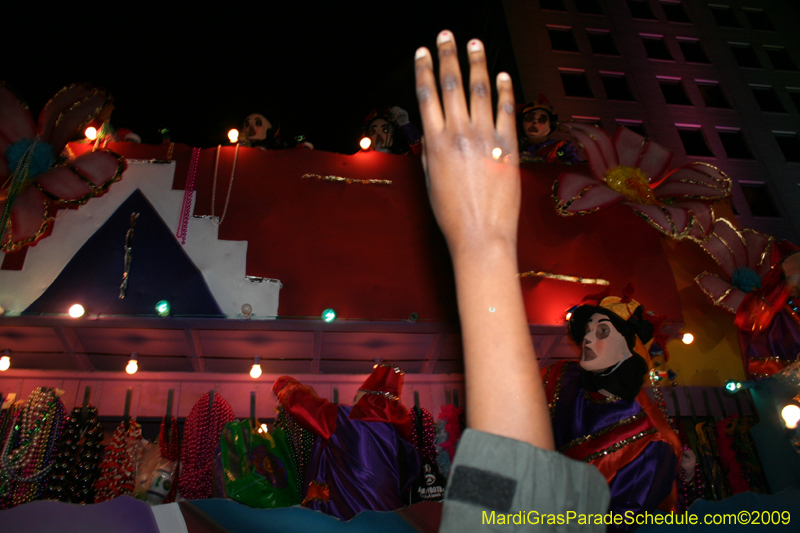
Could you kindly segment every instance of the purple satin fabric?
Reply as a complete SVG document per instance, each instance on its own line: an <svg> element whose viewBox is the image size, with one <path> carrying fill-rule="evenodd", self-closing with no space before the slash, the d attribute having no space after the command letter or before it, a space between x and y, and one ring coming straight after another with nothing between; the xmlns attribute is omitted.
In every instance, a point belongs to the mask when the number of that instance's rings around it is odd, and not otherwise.
<svg viewBox="0 0 800 533"><path fill-rule="evenodd" d="M304 485L306 489L311 481L328 483L331 499L327 502L313 502L309 507L344 520L349 520L363 510L392 511L403 506L402 493L419 474L420 460L414 447L400 437L392 425L381 422L369 422L349 419L351 406L339 406L335 431L326 443L317 437L310 456Z"/></svg>
<svg viewBox="0 0 800 533"><path fill-rule="evenodd" d="M761 358L776 357L789 362L795 362L800 352L800 328L784 309L778 312L767 330L755 336L745 333L740 333L740 341L747 356L747 363L752 358Z"/></svg>
<svg viewBox="0 0 800 533"><path fill-rule="evenodd" d="M663 441L656 441L650 443L640 455L621 468L609 485L611 496L609 509L615 513L654 511L669 494L676 476L678 459L669 444ZM553 422L554 434L557 449L577 438L596 432L621 420L643 411L642 406L636 401L630 404L623 401L605 404L598 404L588 400L578 382L580 370L578 363L570 364L564 375ZM609 526L608 531L627 531L626 525Z"/></svg>

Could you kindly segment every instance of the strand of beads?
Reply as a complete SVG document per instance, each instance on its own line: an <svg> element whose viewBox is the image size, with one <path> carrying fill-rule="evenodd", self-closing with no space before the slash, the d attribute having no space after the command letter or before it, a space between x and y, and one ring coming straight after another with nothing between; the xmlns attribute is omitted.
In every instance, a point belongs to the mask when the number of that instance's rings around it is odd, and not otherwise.
<svg viewBox="0 0 800 533"><path fill-rule="evenodd" d="M283 406L279 406L274 426L285 431L288 438L288 442L296 472L299 480L303 480L308 461L315 437L312 433L299 425L286 411ZM303 483L298 483L297 486L298 497L302 499Z"/></svg>
<svg viewBox="0 0 800 533"><path fill-rule="evenodd" d="M170 417L169 424L169 439L167 435L168 422L166 416L163 416L159 437L159 447L161 456L172 461L178 461L180 458L180 453L178 427L177 421L175 417ZM164 499L163 503L173 503L177 494L177 483L173 483L167 495Z"/></svg>
<svg viewBox="0 0 800 533"><path fill-rule="evenodd" d="M209 406L209 393L205 393L195 404L185 422L183 446L181 452L181 472L178 489L181 497L185 499L201 499L211 497L211 491L213 456L219 442L221 433L226 423L235 420L233 412L227 401L215 393L213 405Z"/></svg>
<svg viewBox="0 0 800 533"><path fill-rule="evenodd" d="M414 408L410 408L409 413L412 420L412 429L411 442L417 449L419 456L433 464L436 460L437 454L435 444L435 425L434 420L430 412L424 408L420 408L422 415L422 420L423 432L421 449L419 446L419 437L417 434L416 413Z"/></svg>
<svg viewBox="0 0 800 533"><path fill-rule="evenodd" d="M40 497L46 486L44 482L53 465L56 444L60 441L64 420L64 408L54 388L40 388L34 390L17 416L0 453L0 493L4 507L19 505Z"/></svg>
<svg viewBox="0 0 800 533"><path fill-rule="evenodd" d="M64 437L59 446L50 486L45 494L47 499L59 500L64 502L85 504L94 502L94 485L100 472L99 465L103 435L102 426L98 419L96 407L85 406L86 420L82 421L82 411L85 407L75 407L66 423Z"/></svg>
<svg viewBox="0 0 800 533"><path fill-rule="evenodd" d="M104 458L99 467L100 474L94 486L96 503L103 502L124 494L131 494L135 488L136 476L136 457L132 451L137 451L142 439L141 427L136 421L129 421L127 425L123 420L115 430L110 444L106 449Z"/></svg>

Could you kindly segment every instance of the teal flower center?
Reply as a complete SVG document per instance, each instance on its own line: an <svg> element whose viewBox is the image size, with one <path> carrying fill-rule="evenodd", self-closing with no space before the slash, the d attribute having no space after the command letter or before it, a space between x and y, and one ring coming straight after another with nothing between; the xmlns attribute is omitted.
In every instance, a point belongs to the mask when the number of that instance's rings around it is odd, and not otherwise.
<svg viewBox="0 0 800 533"><path fill-rule="evenodd" d="M732 284L737 288L747 293L761 288L761 277L753 270L747 267L742 267L733 271L732 280Z"/></svg>
<svg viewBox="0 0 800 533"><path fill-rule="evenodd" d="M33 149L28 168L28 179L32 179L36 176L45 172L51 168L55 161L52 148L49 144L39 141ZM13 174L28 149L34 144L34 139L22 139L7 147L5 154L9 170Z"/></svg>

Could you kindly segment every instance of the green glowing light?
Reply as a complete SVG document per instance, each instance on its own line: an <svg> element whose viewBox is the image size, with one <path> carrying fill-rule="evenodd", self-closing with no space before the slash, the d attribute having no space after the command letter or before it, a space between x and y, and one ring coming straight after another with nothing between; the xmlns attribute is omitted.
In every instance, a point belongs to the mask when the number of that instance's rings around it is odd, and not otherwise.
<svg viewBox="0 0 800 533"><path fill-rule="evenodd" d="M155 309L159 316L168 316L170 313L170 307L169 303L165 300L161 300L156 304Z"/></svg>
<svg viewBox="0 0 800 533"><path fill-rule="evenodd" d="M321 316L322 320L328 323L333 322L337 317L335 310L331 308L327 308L329 309L324 310Z"/></svg>
<svg viewBox="0 0 800 533"><path fill-rule="evenodd" d="M733 380L728 380L725 384L725 388L730 392L735 392L739 390L742 386L740 382Z"/></svg>

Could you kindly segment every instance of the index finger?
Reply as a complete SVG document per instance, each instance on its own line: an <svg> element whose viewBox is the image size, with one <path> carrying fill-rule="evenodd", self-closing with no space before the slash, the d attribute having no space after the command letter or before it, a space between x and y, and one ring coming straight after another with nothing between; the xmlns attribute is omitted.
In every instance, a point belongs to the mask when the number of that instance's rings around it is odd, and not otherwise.
<svg viewBox="0 0 800 533"><path fill-rule="evenodd" d="M433 63L431 55L426 47L420 47L415 54L416 92L419 104L423 127L423 131L427 134L442 131L444 127L444 119L442 110L438 95L435 77L433 71Z"/></svg>

